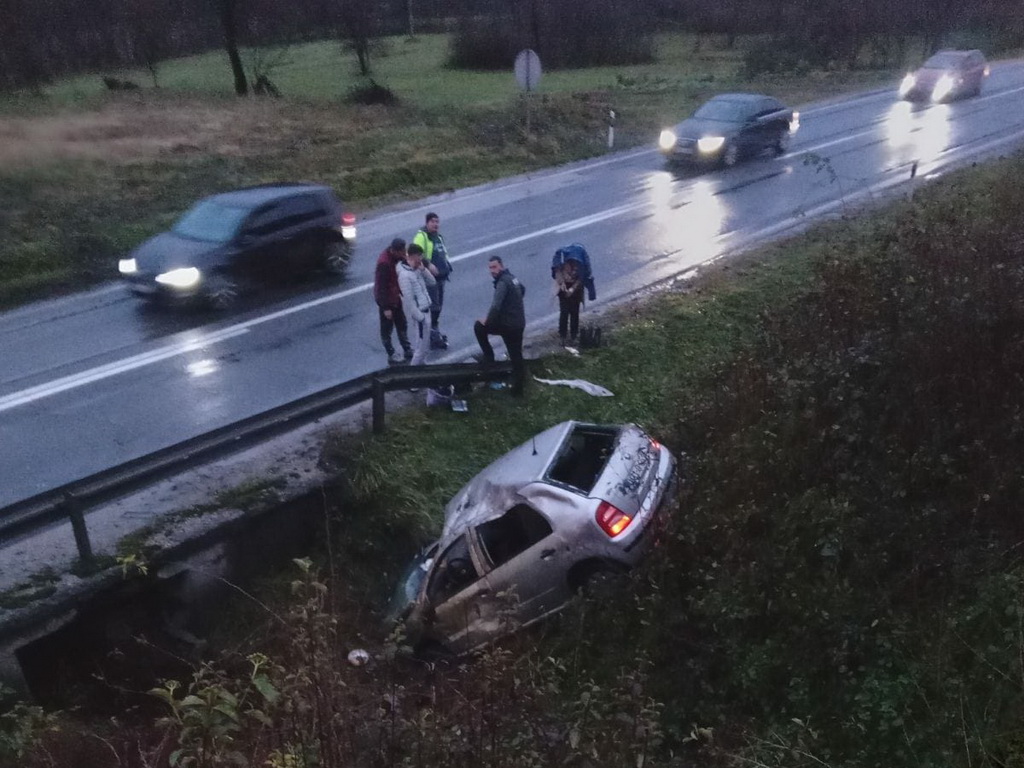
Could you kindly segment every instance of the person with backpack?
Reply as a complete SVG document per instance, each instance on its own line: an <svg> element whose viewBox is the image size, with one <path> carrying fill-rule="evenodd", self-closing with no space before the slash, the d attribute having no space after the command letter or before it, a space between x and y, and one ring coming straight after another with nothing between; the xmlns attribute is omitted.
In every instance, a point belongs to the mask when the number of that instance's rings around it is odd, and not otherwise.
<svg viewBox="0 0 1024 768"><path fill-rule="evenodd" d="M443 308L445 284L450 278L452 267L444 239L439 232L439 215L434 212L427 212L425 219L425 225L415 234L412 243L422 248L424 265L436 281L436 287L431 290L432 307L430 313L431 349L447 349L447 337L441 334L439 327L439 317Z"/></svg>
<svg viewBox="0 0 1024 768"><path fill-rule="evenodd" d="M574 260L568 260L557 269L555 276L556 293L559 304L559 317L558 330L561 343L564 347L567 342L575 346L579 332L579 315L584 296L584 286L579 270L579 263Z"/></svg>
<svg viewBox="0 0 1024 768"><path fill-rule="evenodd" d="M525 326L525 311L524 304L525 286L505 267L501 258L493 254L488 261L488 269L494 282L494 295L487 316L474 324L474 333L482 352L478 359L485 364L495 362L495 352L488 338L491 334L500 336L505 344L509 358L515 368L512 391L515 395L522 394L525 377L525 366L522 349Z"/></svg>
<svg viewBox="0 0 1024 768"><path fill-rule="evenodd" d="M584 290L589 301L596 301L596 289L589 255L581 243L573 243L556 251L552 260L551 272L559 304L559 336L564 347L568 339L571 344L576 345L578 337L582 341L579 325L579 313L584 300Z"/></svg>

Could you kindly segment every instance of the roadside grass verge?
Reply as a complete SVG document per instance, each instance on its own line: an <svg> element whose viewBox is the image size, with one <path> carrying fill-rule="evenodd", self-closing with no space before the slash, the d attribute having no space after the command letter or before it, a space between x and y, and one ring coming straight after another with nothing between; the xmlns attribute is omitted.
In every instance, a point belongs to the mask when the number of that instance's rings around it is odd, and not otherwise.
<svg viewBox="0 0 1024 768"><path fill-rule="evenodd" d="M958 175L877 217L823 226L803 237L731 262L684 295L666 294L616 320L613 345L578 358L548 357L534 366L538 376L589 379L617 393L613 400L535 384L525 403L490 392L472 398L470 415L417 409L396 418L388 435L335 446L349 474L355 508L382 499L374 525L394 526L420 544L439 529L441 505L489 460L562 419L639 422L683 453L684 489L670 536L627 593L609 605L577 604L551 624L505 645L534 659L555 657L564 665L562 696L578 696L580 685L613 686L628 667L659 714L659 739L701 761L769 765L969 765L977 754L993 767L1020 760L1024 631L1024 568L1019 553L1024 527L1019 516L1024 488L1018 464L1024 438L1024 316L1018 299L1024 287L1024 228L1012 213L1024 204L1024 192L1012 186L1024 163L1021 157Z"/></svg>
<svg viewBox="0 0 1024 768"><path fill-rule="evenodd" d="M511 73L464 72L445 67L447 37L433 34L407 42L399 38L385 41L386 54L376 58L373 78L399 96L396 107L345 104L344 96L363 82L334 42L313 43L287 48L275 77L286 96L281 99L238 99L230 95L229 73L220 51L165 63L160 69L160 88L104 93L99 74L70 79L47 89L42 98L10 97L0 103L0 282L0 308L63 291L73 291L116 276L117 256L174 221L196 198L241 185L293 179L315 180L331 185L356 210L432 194L605 153L608 112L616 110L616 148L651 144L662 125L679 120L708 95L727 90L764 90L796 104L893 79L890 71L814 72L745 81L739 77L744 41L729 51L707 41L697 50L690 35L662 35L657 64L547 73L533 102L530 135L525 134L525 109ZM114 75L148 84L143 72L119 72Z"/></svg>

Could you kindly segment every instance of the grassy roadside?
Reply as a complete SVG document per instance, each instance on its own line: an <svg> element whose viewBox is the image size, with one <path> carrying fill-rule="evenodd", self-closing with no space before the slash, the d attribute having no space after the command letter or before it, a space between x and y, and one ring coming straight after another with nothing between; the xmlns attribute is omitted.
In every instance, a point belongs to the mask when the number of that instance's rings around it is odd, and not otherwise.
<svg viewBox="0 0 1024 768"><path fill-rule="evenodd" d="M170 223L196 197L240 185L299 177L330 183L356 210L430 194L600 154L605 151L607 110L616 110L617 148L649 143L663 124L679 119L701 100L716 92L741 89L768 91L796 104L893 80L894 71L822 72L744 80L739 75L743 43L728 51L684 35L662 35L657 64L547 73L535 100L530 137L524 134L523 111L512 74L463 72L445 69L446 36L385 40L383 53L374 60L374 78L398 94L398 107L358 106L344 100L359 81L336 43L314 43L287 48L272 75L286 97L278 100L239 100L231 96L227 67L220 52L169 62L160 67L160 87L116 94L103 92L99 75L70 79L47 90L43 99L7 99L0 106L0 308L63 290L73 290L112 277L117 255ZM120 72L112 74L147 85L148 73Z"/></svg>

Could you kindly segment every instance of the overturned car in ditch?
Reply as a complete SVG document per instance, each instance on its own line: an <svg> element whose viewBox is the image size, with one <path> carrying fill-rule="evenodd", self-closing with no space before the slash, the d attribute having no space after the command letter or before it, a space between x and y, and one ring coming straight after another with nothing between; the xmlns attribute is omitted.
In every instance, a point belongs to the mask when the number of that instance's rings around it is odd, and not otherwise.
<svg viewBox="0 0 1024 768"><path fill-rule="evenodd" d="M671 500L676 461L670 452L636 425L597 425L568 421L544 431L492 463L465 485L447 505L441 538L418 555L400 581L388 616L403 625L408 644L418 653L464 654L554 613L591 580L634 567L650 548L664 508Z"/></svg>

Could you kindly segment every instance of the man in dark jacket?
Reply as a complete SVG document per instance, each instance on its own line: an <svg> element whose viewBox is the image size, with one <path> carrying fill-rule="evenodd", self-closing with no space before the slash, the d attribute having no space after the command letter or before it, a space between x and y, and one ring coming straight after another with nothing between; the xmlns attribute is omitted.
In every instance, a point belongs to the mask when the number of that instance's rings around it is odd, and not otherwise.
<svg viewBox="0 0 1024 768"><path fill-rule="evenodd" d="M525 287L504 267L501 257L494 255L488 259L488 269L494 280L494 296L486 318L477 321L474 326L474 332L482 352L482 362L491 364L495 359L495 354L488 335L499 335L505 344L509 358L515 368L515 375L513 383L513 394L521 394L525 376L525 369L522 350L525 321L524 299Z"/></svg>
<svg viewBox="0 0 1024 768"><path fill-rule="evenodd" d="M404 361L408 362L413 356L413 350L408 338L407 327L407 320L402 307L402 298L395 267L405 258L406 242L400 238L395 238L387 249L381 253L377 261L374 282L374 296L379 312L381 341L388 355L389 364L403 362L403 359L396 358L392 338L392 330L397 331L398 339L404 354Z"/></svg>

